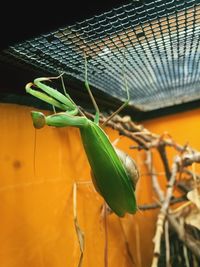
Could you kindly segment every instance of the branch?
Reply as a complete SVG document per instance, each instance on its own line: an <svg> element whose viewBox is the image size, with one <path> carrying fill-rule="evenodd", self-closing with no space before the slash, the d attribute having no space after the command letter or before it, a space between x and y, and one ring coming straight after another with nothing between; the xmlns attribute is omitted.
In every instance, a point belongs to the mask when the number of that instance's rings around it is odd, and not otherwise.
<svg viewBox="0 0 200 267"><path fill-rule="evenodd" d="M147 154L147 158L145 162L147 166L148 172L151 173L152 183L153 188L155 192L159 198L159 199L162 203L164 200L164 193L161 189L159 184L158 181L156 174L155 174L156 172L153 166L152 159L152 155L151 151L147 151L146 156Z"/></svg>
<svg viewBox="0 0 200 267"><path fill-rule="evenodd" d="M200 181L200 175L197 174L185 168L183 168L182 172L183 172L189 175L189 177L190 175L192 179L195 175L196 179Z"/></svg>
<svg viewBox="0 0 200 267"><path fill-rule="evenodd" d="M138 208L140 210L146 211L147 210L155 209L160 208L160 204L156 203L150 203L152 204L147 204L139 205ZM171 199L170 204L171 205L172 205L182 202L187 201L187 197L185 194L184 196L176 198Z"/></svg>
<svg viewBox="0 0 200 267"><path fill-rule="evenodd" d="M188 146L183 146L176 143L174 141L168 134L168 137L166 138L163 137L165 136L152 133L141 125L137 125L137 124L133 122L129 116L126 116L122 117L118 115L115 115L112 119L106 123L106 125L116 130L121 134L128 137L134 141L138 144L140 149L143 148L144 150L148 150L152 148L157 148L160 144L161 139L162 143L168 146L172 147L179 152L183 152L187 151L196 153L196 151L190 147ZM89 112L82 110L88 118L94 119L94 115ZM101 114L100 119L100 123L102 124L108 119L102 114Z"/></svg>
<svg viewBox="0 0 200 267"><path fill-rule="evenodd" d="M196 152L196 153L185 154L183 157L182 162L183 166L188 166L193 164L194 162L199 163L200 163L200 152Z"/></svg>
<svg viewBox="0 0 200 267"><path fill-rule="evenodd" d="M157 149L160 155L161 159L162 160L165 171L166 176L167 180L169 180L171 176L171 172L170 170L168 161L166 153L166 143L165 145L162 141L162 144L161 142Z"/></svg>
<svg viewBox="0 0 200 267"><path fill-rule="evenodd" d="M173 191L173 187L175 183L176 179L176 175L178 170L178 163L179 159L180 158L176 157L173 163L172 168L172 174L170 179L168 183L168 187L166 192L166 196L164 201L162 197L162 204L159 215L158 215L156 232L154 238L153 243L154 241L154 255L151 267L155 267L158 265L158 261L160 254L160 247L161 239L163 232L163 227L167 212L168 208L169 208L170 200L172 196Z"/></svg>
<svg viewBox="0 0 200 267"><path fill-rule="evenodd" d="M166 255L166 267L171 267L170 258L170 248L169 233L169 224L167 220L166 219L164 227L165 233L165 239Z"/></svg>

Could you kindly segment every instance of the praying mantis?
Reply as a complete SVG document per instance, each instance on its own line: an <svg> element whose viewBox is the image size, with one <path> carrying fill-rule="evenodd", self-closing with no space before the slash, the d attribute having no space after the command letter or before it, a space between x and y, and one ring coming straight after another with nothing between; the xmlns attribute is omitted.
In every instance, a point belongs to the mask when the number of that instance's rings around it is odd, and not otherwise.
<svg viewBox="0 0 200 267"><path fill-rule="evenodd" d="M31 114L34 127L39 129L45 126L64 127L71 126L79 128L83 145L91 168L92 180L96 191L102 196L109 207L114 213L120 217L122 217L127 213L134 214L137 210L137 205L135 195L135 188L139 175L135 162L126 154L122 151L114 147L103 129L108 121L128 104L129 100L129 93L127 88L128 100L116 111L101 126L99 122L99 109L90 89L87 76L87 60L85 60L85 85L95 109L94 121L88 119L82 111L78 107L64 88L65 95L54 89L45 83L53 79L57 79L59 77L50 77L38 78L33 81L33 83L29 83L25 86L26 92L41 100L50 104L62 110L62 112L54 113L53 115L45 116L42 112L32 111Z"/></svg>

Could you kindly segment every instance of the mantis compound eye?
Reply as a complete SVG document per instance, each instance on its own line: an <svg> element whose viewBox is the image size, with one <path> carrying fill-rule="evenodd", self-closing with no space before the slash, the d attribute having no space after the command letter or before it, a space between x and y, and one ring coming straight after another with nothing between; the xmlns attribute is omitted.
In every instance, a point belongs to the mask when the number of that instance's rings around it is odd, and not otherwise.
<svg viewBox="0 0 200 267"><path fill-rule="evenodd" d="M37 129L43 128L45 126L46 122L46 120L44 114L40 112L32 111L31 114L33 122L34 127Z"/></svg>

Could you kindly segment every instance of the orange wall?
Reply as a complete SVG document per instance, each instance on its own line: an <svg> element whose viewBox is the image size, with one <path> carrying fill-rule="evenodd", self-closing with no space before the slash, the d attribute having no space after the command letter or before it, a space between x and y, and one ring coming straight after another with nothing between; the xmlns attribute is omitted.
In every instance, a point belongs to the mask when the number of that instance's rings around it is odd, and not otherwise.
<svg viewBox="0 0 200 267"><path fill-rule="evenodd" d="M172 115L159 118L143 122L143 125L152 132L161 135L164 133L170 134L173 139L173 141L183 146L187 144L189 146L195 149L200 151L200 138L199 140L200 134L200 108L197 109ZM167 152L169 156L170 161L168 162L171 164L174 157L177 153L173 148L167 148ZM199 164L195 164L195 168L199 171ZM162 169L158 163L157 170Z"/></svg>
<svg viewBox="0 0 200 267"><path fill-rule="evenodd" d="M165 132L168 132L178 143L183 144L189 142L189 145L199 150L200 150L200 143L199 139L200 133L200 108L193 110L179 113L172 115L150 120L145 122L143 122L143 125L151 131L158 134L161 134Z"/></svg>
<svg viewBox="0 0 200 267"><path fill-rule="evenodd" d="M75 231L73 217L72 186L75 181L78 185L77 198L77 209L79 223L85 235L85 249L83 263L83 267L104 267L105 230L101 210L103 200L95 191L90 178L90 170L80 139L79 131L74 128L57 129L50 127L35 131L32 125L30 114L32 108L23 106L4 104L0 104L1 121L0 156L0 212L1 216L0 225L0 266L7 267L51 267L78 266L79 248L77 237ZM108 252L109 266L122 267L147 267L151 265L152 249L152 239L154 232L157 211L139 211L135 216L129 215L122 219L113 214L108 216ZM144 126L150 130L159 134L168 131L178 143L185 144L188 140L194 148L200 149L199 137L200 133L200 109L145 122ZM134 157L138 164L141 174L136 193L139 204L150 203L154 202L150 177L145 175L144 162L144 153L130 150L129 146L134 142L122 136L118 146ZM106 129L112 141L118 137L118 133L110 129ZM126 240L128 242L134 263L131 263L126 246Z"/></svg>

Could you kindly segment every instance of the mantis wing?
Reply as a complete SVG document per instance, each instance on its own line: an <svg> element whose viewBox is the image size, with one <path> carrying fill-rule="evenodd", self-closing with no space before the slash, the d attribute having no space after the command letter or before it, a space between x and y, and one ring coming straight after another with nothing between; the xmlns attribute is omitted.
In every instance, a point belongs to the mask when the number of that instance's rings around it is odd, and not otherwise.
<svg viewBox="0 0 200 267"><path fill-rule="evenodd" d="M130 178L122 163L116 153L110 141L107 136L99 126L92 122L91 121L87 127L80 128L83 143L93 174L93 178L95 186L97 190L103 197L112 210L120 217L124 216L126 212L131 213L135 213L137 209L136 201L131 179Z"/></svg>

